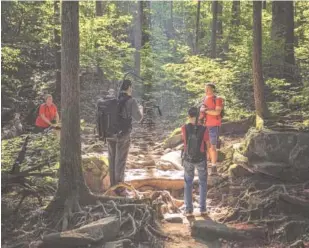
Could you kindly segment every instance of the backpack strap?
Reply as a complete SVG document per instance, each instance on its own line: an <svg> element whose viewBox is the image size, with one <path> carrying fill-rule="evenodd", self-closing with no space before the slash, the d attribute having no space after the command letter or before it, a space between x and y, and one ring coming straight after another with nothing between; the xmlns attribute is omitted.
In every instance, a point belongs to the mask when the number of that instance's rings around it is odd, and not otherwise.
<svg viewBox="0 0 309 248"><path fill-rule="evenodd" d="M194 128L197 135L198 128L198 124L200 112L200 110L198 107L198 112L195 120L195 124Z"/></svg>
<svg viewBox="0 0 309 248"><path fill-rule="evenodd" d="M215 106L215 110L216 108L216 103L217 97L215 94L213 97L213 102ZM218 120L220 115L221 117L221 115L222 114L218 115L216 117ZM222 110L221 109L221 111L222 111Z"/></svg>
<svg viewBox="0 0 309 248"><path fill-rule="evenodd" d="M187 123L184 127L185 137L185 148L187 148L188 142L188 137L190 133L190 128L188 124Z"/></svg>
<svg viewBox="0 0 309 248"><path fill-rule="evenodd" d="M125 105L128 100L132 98L131 96L126 95L125 94L124 99L121 100L119 99L120 100L119 105L119 114L121 114L123 110L124 107L126 112L126 117L128 117L127 108L125 108Z"/></svg>

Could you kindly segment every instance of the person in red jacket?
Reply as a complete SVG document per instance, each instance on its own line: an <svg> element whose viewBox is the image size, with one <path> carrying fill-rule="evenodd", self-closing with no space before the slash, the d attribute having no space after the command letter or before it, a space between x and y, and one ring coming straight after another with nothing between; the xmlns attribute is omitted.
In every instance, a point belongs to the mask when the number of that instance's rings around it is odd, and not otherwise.
<svg viewBox="0 0 309 248"><path fill-rule="evenodd" d="M41 132L45 130L44 129L48 128L51 126L56 127L59 122L59 116L58 111L56 106L53 102L53 99L51 95L47 94L45 97L45 103L41 104L39 108L39 114L37 118L35 123L36 127L35 131L37 132Z"/></svg>
<svg viewBox="0 0 309 248"><path fill-rule="evenodd" d="M205 93L206 95L203 100L203 103L200 109L200 118L204 120L204 125L207 127L209 134L208 153L210 158L211 164L211 174L217 174L217 169L216 165L217 161L217 145L219 137L219 130L222 121L221 112L223 108L223 99L220 97L215 95L215 86L212 82L205 85Z"/></svg>
<svg viewBox="0 0 309 248"><path fill-rule="evenodd" d="M186 216L192 216L193 212L192 195L193 184L194 176L194 172L196 168L198 175L199 181L200 211L201 215L207 215L206 203L207 189L207 162L205 154L206 152L206 144L209 140L207 129L202 125L198 125L198 120L199 110L195 107L191 107L188 112L189 119L189 123L185 125L181 128L182 132L182 137L184 144L184 148L182 157L183 161L185 186L184 190L185 212Z"/></svg>

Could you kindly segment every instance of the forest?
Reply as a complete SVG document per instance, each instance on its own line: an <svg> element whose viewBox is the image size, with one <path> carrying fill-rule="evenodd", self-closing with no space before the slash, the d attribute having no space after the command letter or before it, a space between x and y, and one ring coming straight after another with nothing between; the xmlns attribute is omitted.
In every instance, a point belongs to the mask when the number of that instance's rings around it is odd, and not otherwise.
<svg viewBox="0 0 309 248"><path fill-rule="evenodd" d="M4 247L116 247L185 247L309 247L309 16L309 3L304 1L113 1L1 1L1 242ZM218 150L218 175L208 175L207 206L210 218L183 218L184 172L180 159L180 152L183 148L180 128L187 120L187 112L190 107L198 105L205 94L205 83L215 83L217 93L224 101L224 116L220 131L221 146ZM97 99L108 95L111 89L118 93L124 78L133 82L133 96L143 108L144 120L140 123L134 122L124 181L113 187L109 182L108 147L98 138L96 124ZM35 133L35 124L39 106L44 103L45 94L51 94L59 112L61 128L48 129L42 133ZM194 204L199 204L199 184L194 180ZM120 197L115 194L120 187L132 192L130 197Z"/></svg>

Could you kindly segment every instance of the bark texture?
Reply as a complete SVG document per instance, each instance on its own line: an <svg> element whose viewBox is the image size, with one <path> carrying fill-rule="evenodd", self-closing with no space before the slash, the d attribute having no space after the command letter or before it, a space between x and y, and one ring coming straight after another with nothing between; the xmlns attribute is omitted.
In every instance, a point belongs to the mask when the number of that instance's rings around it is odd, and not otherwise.
<svg viewBox="0 0 309 248"><path fill-rule="evenodd" d="M60 1L54 1L54 29L55 55L56 60L55 58L56 86L56 98L60 98L61 96L61 45L60 28L59 30L60 22Z"/></svg>
<svg viewBox="0 0 309 248"><path fill-rule="evenodd" d="M232 20L231 22L232 26L239 26L240 24L240 1L233 1L232 8Z"/></svg>
<svg viewBox="0 0 309 248"><path fill-rule="evenodd" d="M89 192L83 177L81 163L81 151L80 128L80 94L79 71L79 3L71 1L62 1L62 26L61 33L62 43L61 62L62 66L61 75L62 80L61 87L61 98L62 120L61 136L60 171L58 187L54 201L49 206L48 210L55 208L58 209L64 209L64 213L62 226L62 230L66 230L70 218L74 212L80 211L79 200L80 196L86 192Z"/></svg>
<svg viewBox="0 0 309 248"><path fill-rule="evenodd" d="M294 44L294 5L293 1L272 1L272 22L271 37L274 42L274 48L272 53L271 60L270 76L280 78L284 78L290 81L293 80L295 73L295 67Z"/></svg>
<svg viewBox="0 0 309 248"><path fill-rule="evenodd" d="M217 19L218 5L218 1L214 0L212 3L212 14L213 12L212 25L211 42L211 49L210 54L211 58L216 58L216 50L217 44L216 46L217 40Z"/></svg>
<svg viewBox="0 0 309 248"><path fill-rule="evenodd" d="M137 7L135 19L134 37L135 53L135 71L138 76L140 76L141 64L141 59L140 52L142 44L142 17L143 9L142 2L140 1L137 2Z"/></svg>
<svg viewBox="0 0 309 248"><path fill-rule="evenodd" d="M262 31L261 20L262 18L261 13L262 7L260 1L254 1L253 4L253 73L254 95L256 112L257 116L261 118L262 120L266 117L268 112L264 92L264 82L262 68L262 57L261 59L262 51Z"/></svg>
<svg viewBox="0 0 309 248"><path fill-rule="evenodd" d="M196 20L196 27L195 42L195 54L198 54L199 52L199 48L198 44L199 40L199 31L200 19L200 15L201 1L198 1L197 9Z"/></svg>
<svg viewBox="0 0 309 248"><path fill-rule="evenodd" d="M96 1L96 16L103 16L103 1Z"/></svg>

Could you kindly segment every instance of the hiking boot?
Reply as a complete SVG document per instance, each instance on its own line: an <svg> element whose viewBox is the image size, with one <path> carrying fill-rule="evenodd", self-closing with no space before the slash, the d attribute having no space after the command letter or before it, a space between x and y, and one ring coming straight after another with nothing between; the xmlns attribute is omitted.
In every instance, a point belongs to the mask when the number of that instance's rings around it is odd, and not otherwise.
<svg viewBox="0 0 309 248"><path fill-rule="evenodd" d="M210 175L217 175L218 174L217 171L217 167L216 166L212 166L210 171Z"/></svg>

